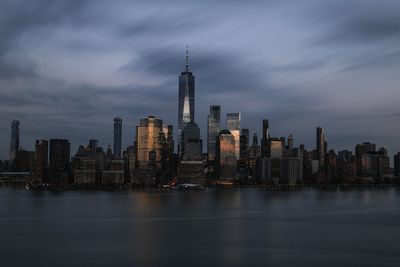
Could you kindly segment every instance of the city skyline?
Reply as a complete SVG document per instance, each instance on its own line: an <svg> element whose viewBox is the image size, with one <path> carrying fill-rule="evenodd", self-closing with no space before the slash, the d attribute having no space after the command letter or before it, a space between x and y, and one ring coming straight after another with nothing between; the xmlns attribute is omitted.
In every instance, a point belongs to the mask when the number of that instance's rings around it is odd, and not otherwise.
<svg viewBox="0 0 400 267"><path fill-rule="evenodd" d="M224 4L216 3L214 11L209 10L209 3L188 4L180 10L168 10L162 15L154 17L165 5L161 1L153 11L143 2L141 16L135 16L134 9L128 2L102 2L83 1L79 3L38 1L28 6L24 5L25 1L3 1L0 9L2 22L0 48L0 110L0 159L7 159L9 151L10 122L18 119L21 123L21 147L33 151L35 139L65 138L72 141L71 151L76 151L80 144L86 144L88 139L98 139L103 148L113 144L112 120L116 115L124 119L122 148L126 148L134 139L134 129L140 119L152 114L177 127L177 75L184 66L184 47L188 43L191 50L191 69L196 76L196 122L201 130L201 139L207 140L206 130L208 109L211 104L221 105L222 123L227 112L241 112L242 128L249 128L251 137L255 130L261 139L261 119L269 118L271 136L287 136L293 134L296 146L303 142L308 148L315 148L315 127L319 125L325 129L330 148L355 150L353 145L367 141L387 147L391 156L400 150L397 134L400 130L397 121L400 111L396 102L399 97L398 83L399 53L395 40L399 38L398 3L391 1L358 1L317 4L313 1L304 1L302 5L287 1L259 3L255 6L233 2L229 13L218 19ZM163 45L156 41L176 35ZM176 16L186 19L173 23ZM191 14L190 20L181 14ZM340 12L342 16L334 16L335 12Z"/></svg>

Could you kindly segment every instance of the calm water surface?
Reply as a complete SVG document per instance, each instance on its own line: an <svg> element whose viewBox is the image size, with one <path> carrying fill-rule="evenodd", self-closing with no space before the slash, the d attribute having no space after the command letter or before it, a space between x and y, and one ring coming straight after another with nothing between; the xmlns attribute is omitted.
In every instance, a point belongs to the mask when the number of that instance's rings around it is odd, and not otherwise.
<svg viewBox="0 0 400 267"><path fill-rule="evenodd" d="M369 191L333 192L312 191L286 192L273 192L254 189L226 189L222 190L208 189L204 191L190 192L175 191L169 192L107 192L101 191L31 192L21 189L0 188L0 266L195 266L368 266L400 266L400 193L397 189Z"/></svg>

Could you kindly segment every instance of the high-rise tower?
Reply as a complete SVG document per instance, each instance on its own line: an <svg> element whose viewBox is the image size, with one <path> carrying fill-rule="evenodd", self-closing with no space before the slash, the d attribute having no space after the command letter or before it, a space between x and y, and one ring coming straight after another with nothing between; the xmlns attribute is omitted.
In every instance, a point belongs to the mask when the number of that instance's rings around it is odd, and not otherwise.
<svg viewBox="0 0 400 267"><path fill-rule="evenodd" d="M208 159L210 160L214 160L216 153L216 140L220 131L220 123L221 107L218 105L213 105L211 106L210 107L210 112L208 116L207 133L208 138L207 141L207 145Z"/></svg>
<svg viewBox="0 0 400 267"><path fill-rule="evenodd" d="M324 165L326 150L326 143L325 138L324 129L320 127L317 127L316 130L316 137L317 155L319 162L320 167L324 166L325 164Z"/></svg>
<svg viewBox="0 0 400 267"><path fill-rule="evenodd" d="M240 113L227 113L226 118L226 124L227 128L231 133L234 137L235 143L235 155L237 159L238 160L240 156L240 125L241 117Z"/></svg>
<svg viewBox="0 0 400 267"><path fill-rule="evenodd" d="M178 153L181 153L180 149L181 145L181 137L182 131L188 123L194 121L195 87L195 77L189 70L189 65L188 46L186 51L185 66L185 71L180 74L179 79L179 88L178 111Z"/></svg>
<svg viewBox="0 0 400 267"><path fill-rule="evenodd" d="M122 131L122 119L118 117L115 117L114 120L114 156L120 158L121 158Z"/></svg>
<svg viewBox="0 0 400 267"><path fill-rule="evenodd" d="M14 159L15 159L17 151L19 150L19 137L20 137L19 133L19 129L20 123L18 120L13 120L11 126L11 131L10 148L9 159L11 163Z"/></svg>

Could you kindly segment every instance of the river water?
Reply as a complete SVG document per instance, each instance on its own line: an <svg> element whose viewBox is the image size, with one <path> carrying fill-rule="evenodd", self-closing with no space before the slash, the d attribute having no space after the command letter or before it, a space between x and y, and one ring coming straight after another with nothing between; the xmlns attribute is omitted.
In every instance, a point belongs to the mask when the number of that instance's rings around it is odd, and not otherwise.
<svg viewBox="0 0 400 267"><path fill-rule="evenodd" d="M23 189L0 188L0 266L185 266L387 266L400 266L400 191L394 189L326 192L313 190L290 192L267 191L255 189L207 189L203 191L133 192L94 191L30 192Z"/></svg>

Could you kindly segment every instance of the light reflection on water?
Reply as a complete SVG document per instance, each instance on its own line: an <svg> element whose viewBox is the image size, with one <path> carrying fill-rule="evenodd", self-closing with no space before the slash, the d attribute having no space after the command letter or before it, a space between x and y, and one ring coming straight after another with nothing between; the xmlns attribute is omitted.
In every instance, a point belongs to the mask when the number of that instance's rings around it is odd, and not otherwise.
<svg viewBox="0 0 400 267"><path fill-rule="evenodd" d="M398 190L345 191L329 192L321 191L275 192L252 189L208 189L203 191L138 192L77 191L61 192L29 192L19 189L0 188L0 258L1 266L60 266L205 266L294 266L341 266L345 265L360 266L398 266L399 259L398 248L400 241L400 195Z"/></svg>

